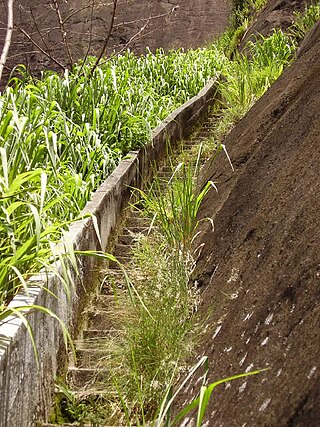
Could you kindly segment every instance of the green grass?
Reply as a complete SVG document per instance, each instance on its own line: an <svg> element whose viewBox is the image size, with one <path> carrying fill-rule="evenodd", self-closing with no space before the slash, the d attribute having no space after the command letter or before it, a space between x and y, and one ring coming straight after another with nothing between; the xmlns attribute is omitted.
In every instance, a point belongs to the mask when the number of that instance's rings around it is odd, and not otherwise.
<svg viewBox="0 0 320 427"><path fill-rule="evenodd" d="M310 5L305 5L304 11L302 12L295 13L294 19L294 23L292 25L289 29L290 34L291 34L299 41L301 41L307 33L320 19L320 1L315 1Z"/></svg>
<svg viewBox="0 0 320 427"><path fill-rule="evenodd" d="M77 217L95 189L113 170L128 150L137 148L150 141L151 129L157 126L172 110L198 92L209 79L214 76L221 65L215 51L199 49L185 52L175 50L166 55L163 51L138 57L129 52L124 55L113 58L97 69L92 79L89 79L90 63L77 65L71 72L67 72L62 76L50 72L44 73L43 79L35 81L25 74L22 80L15 78L0 99L0 145L1 151L0 174L1 219L0 236L1 247L0 258L0 305L8 301L22 284L26 284L29 276L39 270L50 257L50 244L58 240L63 229Z"/></svg>
<svg viewBox="0 0 320 427"><path fill-rule="evenodd" d="M149 192L138 191L140 198L139 204L143 206L143 212L153 216L153 223L159 226L164 237L167 243L183 253L190 252L193 241L199 222L197 216L202 200L212 187L215 188L214 182L209 181L197 195L195 187L197 183L200 167L201 148L198 152L198 156L194 167L184 161L180 162L175 168L172 168L172 176L165 194L161 194L161 183L159 179L155 179Z"/></svg>
<svg viewBox="0 0 320 427"><path fill-rule="evenodd" d="M114 374L110 381L115 385L123 405L114 421L119 420L119 414L124 411L130 420L142 423L150 422L156 416L160 402L173 375L177 373L177 366L180 371L187 357L191 355L196 342L197 329L195 325L193 316L197 310L199 299L198 290L190 285L190 276L194 266L192 243L198 224L196 218L202 199L210 189L211 184L201 192L197 191L196 171L199 166L192 167L181 162L178 168L173 170L172 180L164 194L159 192L159 180L149 193L139 192L141 198L139 204L144 206L142 214L148 215L153 225L151 233L147 236L138 236L133 251L133 260L128 269L129 278L136 291L136 295L123 294L117 298L119 310L115 306L115 314L118 324L122 325L123 331L118 342L112 341L115 353L111 356L107 366L111 366Z"/></svg>
<svg viewBox="0 0 320 427"><path fill-rule="evenodd" d="M233 0L232 5L232 12L230 18L230 27L235 33L239 31L246 31L256 16L260 11L266 4L268 0Z"/></svg>

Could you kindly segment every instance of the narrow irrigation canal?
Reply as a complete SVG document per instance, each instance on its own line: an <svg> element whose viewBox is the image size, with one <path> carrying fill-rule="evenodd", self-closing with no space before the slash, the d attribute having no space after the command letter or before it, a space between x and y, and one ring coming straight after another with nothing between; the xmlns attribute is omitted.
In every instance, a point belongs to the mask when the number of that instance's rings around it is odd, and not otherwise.
<svg viewBox="0 0 320 427"><path fill-rule="evenodd" d="M171 217L167 218L165 241L157 235L158 223L149 213L155 200L160 200L165 211L170 200L166 195L174 182L178 183L176 190L182 195L193 199L198 174L205 157L200 155L201 147L209 147L214 124L214 118L209 118L187 140L182 142L176 152L170 155L170 161L160 167L154 180L145 192L132 190L134 202L127 210L126 220L118 235L113 254L101 283L85 313L86 321L80 338L76 343L76 358L71 357L66 377L58 381L55 407L49 424L43 424L43 427L62 425L96 426L113 425L155 425L154 420L159 417L159 408L167 387L179 377L180 356L189 357L193 331L193 315L199 302L199 290L189 288L190 272L195 261L190 249L196 226L196 210L192 213L186 212L187 225L180 236L179 231L170 228L170 221L174 222L175 207L171 206ZM178 248L173 244L166 246L171 237L179 239ZM186 190L188 180L192 180L191 186ZM168 254L168 247L174 248ZM141 369L145 371L142 376Z"/></svg>

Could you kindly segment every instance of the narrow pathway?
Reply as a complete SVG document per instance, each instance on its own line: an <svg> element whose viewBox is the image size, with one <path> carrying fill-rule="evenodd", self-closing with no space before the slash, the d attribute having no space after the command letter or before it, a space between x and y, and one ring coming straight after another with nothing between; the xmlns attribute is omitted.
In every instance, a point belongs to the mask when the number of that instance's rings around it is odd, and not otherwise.
<svg viewBox="0 0 320 427"><path fill-rule="evenodd" d="M71 360L67 375L67 387L74 396L86 398L90 395L90 402L96 401L103 396L105 385L103 381L108 371L105 367L107 363L101 363L106 357L105 351L102 344L104 340L109 340L118 335L117 322L112 314L115 306L114 289L125 289L126 285L123 273L119 264L111 260L105 277L92 301L91 305L86 314L87 319L80 338L76 343L76 362ZM126 268L131 259L133 245L137 234L146 234L152 232L151 220L134 209L130 208L123 228L118 236L113 255ZM213 130L214 118L208 118L196 132L186 141L182 143L179 150L173 155L178 156L181 151L188 154L191 162L197 154L197 147L209 140ZM165 191L174 169L172 165L164 165L157 174L161 191ZM58 424L43 424L43 427L57 426ZM64 427L72 424L59 424Z"/></svg>

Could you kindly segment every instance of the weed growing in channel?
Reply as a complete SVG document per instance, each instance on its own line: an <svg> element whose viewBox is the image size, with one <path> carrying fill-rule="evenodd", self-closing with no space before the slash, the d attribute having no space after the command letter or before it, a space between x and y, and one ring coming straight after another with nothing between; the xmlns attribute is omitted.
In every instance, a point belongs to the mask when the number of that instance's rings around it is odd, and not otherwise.
<svg viewBox="0 0 320 427"><path fill-rule="evenodd" d="M246 113L280 75L293 58L296 47L295 40L290 37L279 30L274 32L271 36L265 38L261 36L257 37L256 40L248 42L245 49L245 53L236 53L234 57L233 61L225 61L225 66L221 73L223 77L218 84L218 88L222 98L221 105L221 109L217 111L217 122L213 135L214 144L219 145L225 136L231 129Z"/></svg>
<svg viewBox="0 0 320 427"><path fill-rule="evenodd" d="M181 163L173 170L172 177L165 191L161 191L160 179L156 179L149 193L145 193L139 190L140 202L144 207L144 211L150 218L152 225L148 236L138 236L133 251L133 259L128 274L139 296L128 299L125 294L119 297L124 331L123 340L119 342L117 355L121 354L122 363L112 381L115 385L122 404L122 408L129 418L144 422L151 421L157 412L159 405L173 374L178 375L187 357L191 354L196 341L195 337L199 334L193 317L199 303L198 290L190 284L190 275L193 268L192 243L198 225L196 216L202 200L212 186L210 182L199 194L196 189L197 183L195 177L199 166L197 161L195 168Z"/></svg>
<svg viewBox="0 0 320 427"><path fill-rule="evenodd" d="M164 193L156 193L160 188L159 178L149 194L139 191L141 205L146 207L145 213L150 219L150 232L146 235L136 235L132 253L132 260L124 270L125 283L119 287L109 282L110 290L114 297L111 309L108 310L108 317L115 320L117 331L109 338L102 339L97 345L103 355L97 366L107 372L106 378L97 385L103 397L104 404L98 408L105 423L112 425L152 425L153 421L159 414L159 405L167 391L168 384L172 384L173 379L183 375L186 359L191 355L198 338L201 334L201 321L195 317L200 300L197 288L191 284L190 275L194 265L191 244L196 233L197 225L196 215L202 200L213 184L209 183L202 192L197 191L196 171L199 167L199 161L193 166L182 163L172 171L172 177ZM80 412L80 416L89 421L92 414ZM71 400L69 411L77 413ZM88 396L84 399L90 401Z"/></svg>
<svg viewBox="0 0 320 427"><path fill-rule="evenodd" d="M143 211L151 216L153 224L159 227L168 244L180 251L187 257L191 252L191 247L198 225L197 214L203 199L212 188L216 188L214 183L210 180L199 192L197 187L200 165L202 146L198 153L194 166L181 161L176 168L172 169L172 174L165 192L162 192L161 182L157 177L148 193L138 190L140 198L140 203L143 207Z"/></svg>

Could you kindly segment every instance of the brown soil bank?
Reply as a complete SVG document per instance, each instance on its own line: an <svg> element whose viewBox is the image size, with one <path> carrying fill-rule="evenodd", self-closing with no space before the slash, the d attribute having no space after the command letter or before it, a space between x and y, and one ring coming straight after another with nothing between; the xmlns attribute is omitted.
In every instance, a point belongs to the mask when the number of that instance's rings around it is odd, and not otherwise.
<svg viewBox="0 0 320 427"><path fill-rule="evenodd" d="M209 314L208 338L200 350L210 358L210 381L268 366L271 370L250 378L235 381L226 386L219 386L214 393L208 409L208 426L245 427L268 426L272 427L295 426L311 427L320 425L320 303L320 84L320 31L314 31L312 46L294 62L227 137L226 146L235 169L233 173L224 154L208 162L203 180L213 179L220 190L217 195L213 190L202 205L201 216L213 218L215 227L214 233L208 221L203 228L202 241L204 245L197 267L199 284L203 287L203 301L202 314Z"/></svg>

